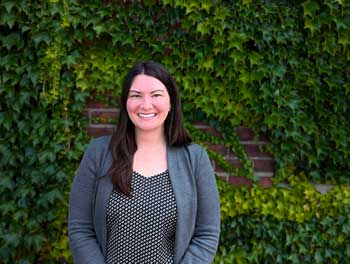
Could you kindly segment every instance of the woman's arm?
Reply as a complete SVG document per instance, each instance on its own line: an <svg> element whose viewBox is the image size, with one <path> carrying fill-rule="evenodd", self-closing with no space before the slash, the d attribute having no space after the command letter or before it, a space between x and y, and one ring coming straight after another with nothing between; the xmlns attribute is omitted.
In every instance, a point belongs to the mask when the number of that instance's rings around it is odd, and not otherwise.
<svg viewBox="0 0 350 264"><path fill-rule="evenodd" d="M214 172L212 168L206 151L202 148L196 167L195 172L197 192L197 213L194 233L189 246L180 264L207 264L212 263L215 256L219 240L220 230L220 211L219 196Z"/></svg>
<svg viewBox="0 0 350 264"><path fill-rule="evenodd" d="M71 188L69 205L68 226L68 231L70 247L73 255L74 261L77 264L105 264L105 260L98 244L94 228L93 221L92 209L94 198L94 191L96 184L97 177L96 173L97 173L96 144L92 141L86 151L81 162Z"/></svg>

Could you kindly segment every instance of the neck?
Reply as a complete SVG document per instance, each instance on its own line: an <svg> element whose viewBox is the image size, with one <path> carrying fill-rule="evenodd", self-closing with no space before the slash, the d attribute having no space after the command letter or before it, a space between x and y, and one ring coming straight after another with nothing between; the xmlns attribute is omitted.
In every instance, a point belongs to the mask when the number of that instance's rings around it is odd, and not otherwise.
<svg viewBox="0 0 350 264"><path fill-rule="evenodd" d="M162 131L157 132L151 131L153 132L141 131L136 131L135 133L136 141L138 148L138 149L147 148L154 148L158 146L163 146L167 143L166 142L163 129Z"/></svg>

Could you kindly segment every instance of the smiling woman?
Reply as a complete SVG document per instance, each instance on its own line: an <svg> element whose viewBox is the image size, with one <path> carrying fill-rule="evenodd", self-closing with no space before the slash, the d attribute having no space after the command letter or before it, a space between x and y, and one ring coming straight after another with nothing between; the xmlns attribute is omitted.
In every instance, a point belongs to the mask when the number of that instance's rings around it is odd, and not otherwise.
<svg viewBox="0 0 350 264"><path fill-rule="evenodd" d="M102 137L92 140L82 160L72 186L70 199L68 224L70 244L75 262L80 263L108 264L123 263L167 263L184 264L188 263L207 264L212 263L218 244L220 225L220 215L219 200L214 173L206 152L202 147L193 143L184 127L182 110L177 88L173 79L164 67L158 63L149 61L137 63L128 73L124 82L121 99L120 116L116 131L112 136Z"/></svg>

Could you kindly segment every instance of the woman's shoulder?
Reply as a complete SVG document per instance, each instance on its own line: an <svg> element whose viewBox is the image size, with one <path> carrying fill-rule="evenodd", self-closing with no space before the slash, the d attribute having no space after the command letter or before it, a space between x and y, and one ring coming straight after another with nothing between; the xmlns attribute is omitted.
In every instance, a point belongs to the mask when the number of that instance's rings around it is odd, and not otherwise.
<svg viewBox="0 0 350 264"><path fill-rule="evenodd" d="M87 152L103 152L108 150L111 138L111 136L109 135L107 136L102 136L95 138L91 139L89 143L87 148Z"/></svg>
<svg viewBox="0 0 350 264"><path fill-rule="evenodd" d="M109 145L111 139L111 135L105 135L107 136L102 136L94 138L90 140L90 144L88 145L98 146Z"/></svg>
<svg viewBox="0 0 350 264"><path fill-rule="evenodd" d="M195 143L187 144L185 148L187 153L183 155L188 157L192 167L195 169L203 169L212 170L212 169L210 165L211 163L207 152L205 147L201 145Z"/></svg>
<svg viewBox="0 0 350 264"><path fill-rule="evenodd" d="M194 142L191 143L186 145L182 147L182 152L185 153L190 156L191 160L199 160L204 156L202 155L207 155L206 149L202 146L196 143L192 143Z"/></svg>
<svg viewBox="0 0 350 264"><path fill-rule="evenodd" d="M185 146L188 150L194 153L202 153L205 149L204 147L196 143L192 142L191 143Z"/></svg>

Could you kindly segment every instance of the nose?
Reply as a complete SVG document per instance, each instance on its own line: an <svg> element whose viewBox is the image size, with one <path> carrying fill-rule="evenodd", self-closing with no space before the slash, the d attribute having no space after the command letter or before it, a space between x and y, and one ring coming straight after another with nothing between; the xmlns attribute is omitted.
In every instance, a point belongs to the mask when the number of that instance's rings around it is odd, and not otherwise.
<svg viewBox="0 0 350 264"><path fill-rule="evenodd" d="M142 100L141 108L142 107L144 109L148 109L152 108L152 99L148 96L144 96Z"/></svg>

